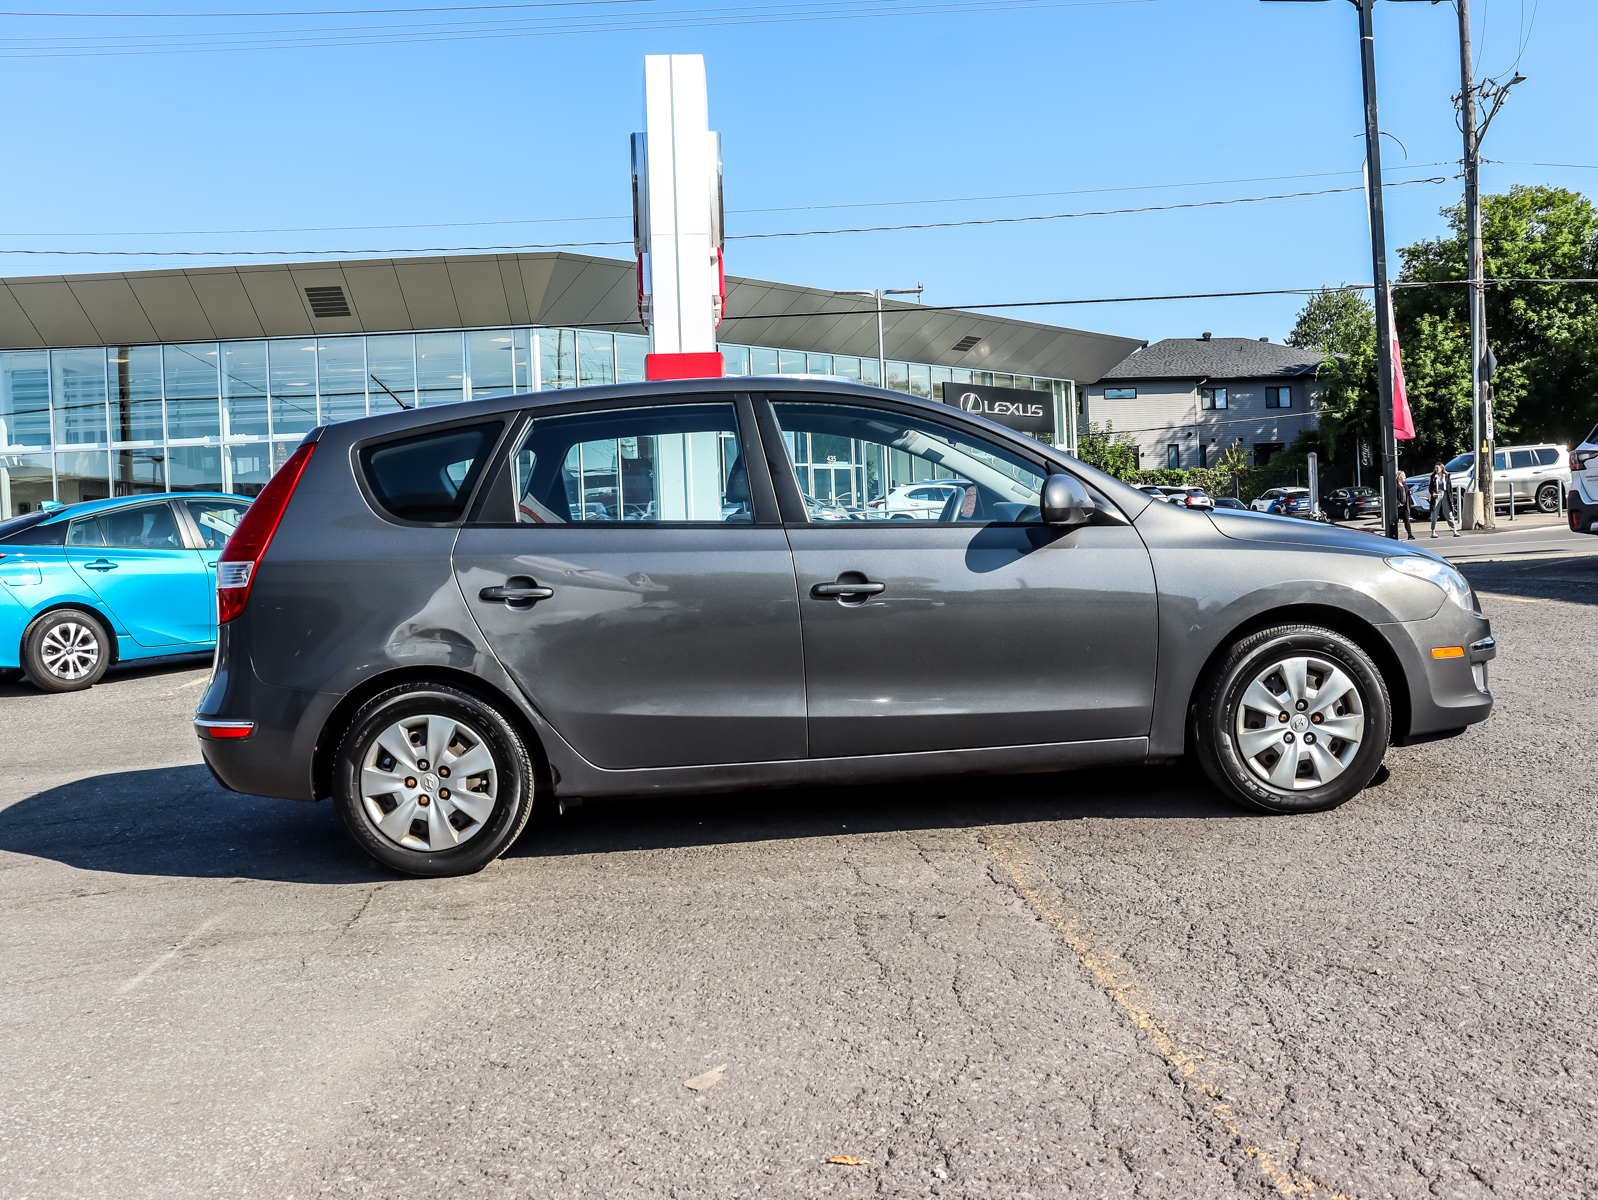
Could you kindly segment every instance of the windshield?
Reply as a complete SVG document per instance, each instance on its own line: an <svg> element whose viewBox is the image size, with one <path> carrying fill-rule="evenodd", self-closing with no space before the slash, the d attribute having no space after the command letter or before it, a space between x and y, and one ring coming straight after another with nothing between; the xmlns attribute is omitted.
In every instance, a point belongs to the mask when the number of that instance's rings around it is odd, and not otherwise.
<svg viewBox="0 0 1598 1200"><path fill-rule="evenodd" d="M1465 471L1472 468L1474 455L1467 453L1458 456L1448 462L1444 469L1451 473Z"/></svg>

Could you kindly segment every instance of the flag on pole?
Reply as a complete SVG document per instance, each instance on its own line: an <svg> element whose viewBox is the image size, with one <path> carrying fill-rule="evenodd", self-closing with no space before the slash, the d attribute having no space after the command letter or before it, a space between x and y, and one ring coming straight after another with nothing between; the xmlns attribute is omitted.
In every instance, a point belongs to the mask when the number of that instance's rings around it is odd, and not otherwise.
<svg viewBox="0 0 1598 1200"><path fill-rule="evenodd" d="M1400 440L1412 440L1417 436L1407 396L1407 391L1401 359L1399 339L1390 295L1388 303L1391 338L1391 359L1393 382L1394 436Z"/></svg>

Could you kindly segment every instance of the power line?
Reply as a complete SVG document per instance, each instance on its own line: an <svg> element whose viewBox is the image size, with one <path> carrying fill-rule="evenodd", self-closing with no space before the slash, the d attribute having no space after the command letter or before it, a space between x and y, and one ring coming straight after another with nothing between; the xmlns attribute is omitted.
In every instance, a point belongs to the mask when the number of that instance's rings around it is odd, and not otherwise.
<svg viewBox="0 0 1598 1200"><path fill-rule="evenodd" d="M188 250L81 250L7 249L0 254L40 256L141 257L298 257L326 255L393 255L435 253L474 253L607 247L633 244L631 239L607 241L428 248L266 251ZM746 240L947 228L1020 223L1170 211L1312 197L1363 191L1363 186L1283 194L1124 209L870 227L728 235L727 240ZM1383 186L1390 187L1448 182L1442 176L1419 180L1397 181Z"/></svg>

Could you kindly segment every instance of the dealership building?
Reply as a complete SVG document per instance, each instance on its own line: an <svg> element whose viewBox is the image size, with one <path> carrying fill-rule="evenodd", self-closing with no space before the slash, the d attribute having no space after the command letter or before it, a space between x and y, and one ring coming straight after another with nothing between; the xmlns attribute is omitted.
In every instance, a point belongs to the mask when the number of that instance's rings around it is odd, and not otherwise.
<svg viewBox="0 0 1598 1200"><path fill-rule="evenodd" d="M219 490L254 495L312 426L374 413L543 390L641 381L649 339L638 322L635 263L570 253L520 253L218 267L0 279L0 519L34 510L38 505L173 490ZM875 300L858 295L728 276L721 348L730 375L820 374L842 377L942 400L945 383L1038 393L1062 442L1074 444L1080 384L1098 379L1143 343L1131 339L987 315L886 301L880 354Z"/></svg>

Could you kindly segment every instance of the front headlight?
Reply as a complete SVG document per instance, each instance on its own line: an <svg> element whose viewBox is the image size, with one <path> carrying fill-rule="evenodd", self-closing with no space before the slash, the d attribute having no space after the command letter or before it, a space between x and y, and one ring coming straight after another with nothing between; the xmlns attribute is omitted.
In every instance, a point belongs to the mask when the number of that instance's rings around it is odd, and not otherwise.
<svg viewBox="0 0 1598 1200"><path fill-rule="evenodd" d="M1429 582L1440 588L1454 604L1466 612L1481 616L1480 608L1473 591L1468 583L1458 571L1447 563L1416 555L1405 555L1386 558L1387 565L1400 572Z"/></svg>

